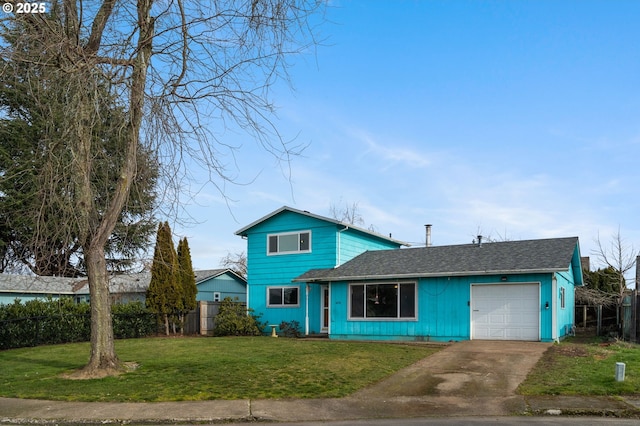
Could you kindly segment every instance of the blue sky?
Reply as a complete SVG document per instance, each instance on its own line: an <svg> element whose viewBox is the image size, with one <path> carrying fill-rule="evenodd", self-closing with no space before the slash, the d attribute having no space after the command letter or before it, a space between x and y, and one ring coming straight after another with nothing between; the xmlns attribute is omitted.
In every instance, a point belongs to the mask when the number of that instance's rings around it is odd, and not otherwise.
<svg viewBox="0 0 640 426"><path fill-rule="evenodd" d="M606 243L618 229L627 243L640 249L640 199L638 195L640 146L640 10L639 1L359 1L333 0L320 34L324 45L292 60L293 91L283 85L275 88L272 99L278 108L275 122L285 138L309 146L289 164L278 163L246 136L229 131L227 137L242 146L234 159L226 159L238 181L247 185L225 185L226 201L212 185L191 187L197 194L185 208L192 225L174 223L174 233L189 237L195 269L217 268L223 255L244 250L246 243L233 232L284 205L330 217L330 207L356 203L366 226L373 225L378 232L416 245L424 244L424 224L433 223L433 245L469 243L478 232L494 238L521 239L579 236L583 255L591 255L598 235Z"/></svg>

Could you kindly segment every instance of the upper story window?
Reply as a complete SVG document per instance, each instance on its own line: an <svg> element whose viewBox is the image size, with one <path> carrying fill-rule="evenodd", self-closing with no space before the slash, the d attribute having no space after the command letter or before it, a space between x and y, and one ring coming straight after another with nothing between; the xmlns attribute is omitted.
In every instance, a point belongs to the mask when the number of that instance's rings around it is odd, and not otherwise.
<svg viewBox="0 0 640 426"><path fill-rule="evenodd" d="M268 255L301 253L310 252L311 250L311 245L310 241L311 237L311 231L304 231L300 232L290 233L272 234L268 236Z"/></svg>
<svg viewBox="0 0 640 426"><path fill-rule="evenodd" d="M565 288L561 287L560 290L560 305L563 310L565 307Z"/></svg>

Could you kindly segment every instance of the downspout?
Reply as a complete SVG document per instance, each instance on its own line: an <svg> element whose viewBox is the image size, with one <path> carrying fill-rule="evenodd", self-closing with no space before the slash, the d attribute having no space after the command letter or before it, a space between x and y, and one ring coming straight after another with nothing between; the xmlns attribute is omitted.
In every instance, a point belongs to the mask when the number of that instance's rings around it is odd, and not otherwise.
<svg viewBox="0 0 640 426"><path fill-rule="evenodd" d="M550 301L549 300L552 318L551 319L552 329L552 333L551 337L554 342L559 342L557 326L557 312L556 308L557 304L557 296L558 292L557 283L556 273L552 273L552 287Z"/></svg>
<svg viewBox="0 0 640 426"><path fill-rule="evenodd" d="M250 302L249 298L250 292L249 279L248 268L247 266L246 272L246 276L245 297L245 301L246 315L249 316L250 314ZM240 237L244 240L248 240L245 234ZM248 266L248 261L247 264Z"/></svg>
<svg viewBox="0 0 640 426"><path fill-rule="evenodd" d="M306 282L305 289L305 336L309 336L309 297L310 285Z"/></svg>

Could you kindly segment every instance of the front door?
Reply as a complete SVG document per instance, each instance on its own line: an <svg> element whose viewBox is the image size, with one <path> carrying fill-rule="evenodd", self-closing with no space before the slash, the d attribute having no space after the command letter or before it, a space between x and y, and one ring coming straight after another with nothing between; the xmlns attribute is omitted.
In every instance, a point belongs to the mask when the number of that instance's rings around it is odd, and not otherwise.
<svg viewBox="0 0 640 426"><path fill-rule="evenodd" d="M323 285L321 288L321 333L328 333L329 331L330 306L329 287L328 285Z"/></svg>

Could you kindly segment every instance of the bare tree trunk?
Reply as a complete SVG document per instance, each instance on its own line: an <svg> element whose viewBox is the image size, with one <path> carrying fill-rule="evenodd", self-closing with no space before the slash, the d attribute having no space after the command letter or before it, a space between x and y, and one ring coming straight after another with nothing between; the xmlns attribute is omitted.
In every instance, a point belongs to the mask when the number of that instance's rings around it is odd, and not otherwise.
<svg viewBox="0 0 640 426"><path fill-rule="evenodd" d="M117 374L122 371L121 365L115 351L111 312L111 303L109 294L108 277L104 249L100 246L93 246L85 250L85 259L89 283L91 306L91 353L89 363L81 370L77 372L74 376L78 378L97 378Z"/></svg>
<svg viewBox="0 0 640 426"><path fill-rule="evenodd" d="M128 127L128 139L127 150L117 189L113 193L113 198L96 231L90 238L89 247L85 248L85 259L90 290L91 310L91 355L89 363L81 370L80 375L87 377L101 377L117 374L122 371L122 366L115 352L108 279L104 247L109 236L113 231L128 196L131 185L136 173L136 163L139 134L141 125L144 91L153 35L153 21L149 15L152 1L140 1L138 5L138 18L140 25L140 39L138 43L139 51L133 66L130 93L130 108L131 120Z"/></svg>

